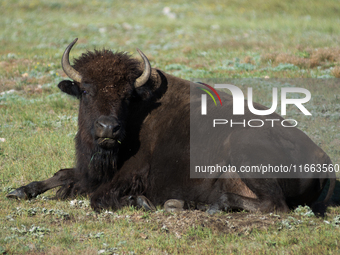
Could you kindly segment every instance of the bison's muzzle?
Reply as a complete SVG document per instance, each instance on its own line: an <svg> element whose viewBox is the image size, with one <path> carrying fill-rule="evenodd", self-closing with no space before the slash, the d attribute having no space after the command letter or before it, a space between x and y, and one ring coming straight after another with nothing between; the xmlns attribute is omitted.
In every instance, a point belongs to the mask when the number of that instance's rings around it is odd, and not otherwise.
<svg viewBox="0 0 340 255"><path fill-rule="evenodd" d="M96 121L94 125L95 137L97 141L99 146L105 149L109 149L113 147L118 143L119 143L120 133L121 126L118 121L115 117L104 116L100 116Z"/></svg>

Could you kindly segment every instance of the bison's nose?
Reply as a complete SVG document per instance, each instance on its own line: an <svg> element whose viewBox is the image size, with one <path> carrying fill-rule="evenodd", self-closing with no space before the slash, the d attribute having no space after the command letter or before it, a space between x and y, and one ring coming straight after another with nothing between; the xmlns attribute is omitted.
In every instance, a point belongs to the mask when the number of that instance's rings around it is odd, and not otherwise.
<svg viewBox="0 0 340 255"><path fill-rule="evenodd" d="M116 118L112 117L102 116L95 122L95 135L99 138L110 138L115 139L121 127L118 122Z"/></svg>

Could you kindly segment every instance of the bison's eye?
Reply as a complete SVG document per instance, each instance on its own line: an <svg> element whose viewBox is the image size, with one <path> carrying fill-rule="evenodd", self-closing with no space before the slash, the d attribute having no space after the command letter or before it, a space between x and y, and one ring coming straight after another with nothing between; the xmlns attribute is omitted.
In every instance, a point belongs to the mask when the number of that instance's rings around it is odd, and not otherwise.
<svg viewBox="0 0 340 255"><path fill-rule="evenodd" d="M89 93L88 92L84 90L82 93L85 95Z"/></svg>

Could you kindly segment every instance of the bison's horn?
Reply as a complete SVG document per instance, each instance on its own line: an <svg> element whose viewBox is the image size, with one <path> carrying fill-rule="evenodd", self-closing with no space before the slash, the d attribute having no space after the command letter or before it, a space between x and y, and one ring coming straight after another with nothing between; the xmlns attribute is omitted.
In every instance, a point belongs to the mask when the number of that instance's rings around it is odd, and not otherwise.
<svg viewBox="0 0 340 255"><path fill-rule="evenodd" d="M73 42L68 45L62 57L62 62L61 60L62 67L67 76L73 80L79 83L81 82L82 77L79 72L74 69L70 64L69 59L69 53L72 48L77 41L78 39L77 37Z"/></svg>
<svg viewBox="0 0 340 255"><path fill-rule="evenodd" d="M148 80L150 76L151 72L151 66L148 59L143 53L144 52L140 51L137 47L137 50L140 55L143 59L144 63L144 70L142 74L139 78L137 78L134 85L136 88L141 86L145 84Z"/></svg>

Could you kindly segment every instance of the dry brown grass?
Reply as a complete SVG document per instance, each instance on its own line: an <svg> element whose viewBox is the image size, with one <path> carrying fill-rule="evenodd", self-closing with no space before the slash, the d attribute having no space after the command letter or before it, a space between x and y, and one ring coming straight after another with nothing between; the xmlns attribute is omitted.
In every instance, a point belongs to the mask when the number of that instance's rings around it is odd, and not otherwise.
<svg viewBox="0 0 340 255"><path fill-rule="evenodd" d="M267 53L262 55L261 58L262 62L266 62L271 61L275 65L282 63L288 63L293 64L301 68L313 68L319 66L325 65L327 63L340 63L340 48L330 48L312 49L308 48L301 50L298 46L298 51L295 55L290 53ZM305 56L298 56L300 51Z"/></svg>
<svg viewBox="0 0 340 255"><path fill-rule="evenodd" d="M333 74L336 78L340 78L340 66L338 66L334 67L334 69L332 71L332 76Z"/></svg>
<svg viewBox="0 0 340 255"><path fill-rule="evenodd" d="M325 48L321 49L317 49L311 53L311 58L315 58L319 60L320 61L339 62L340 60L340 48Z"/></svg>
<svg viewBox="0 0 340 255"><path fill-rule="evenodd" d="M251 58L253 57L247 56L245 57L244 58L241 62L244 63L252 64L255 65L255 61Z"/></svg>

